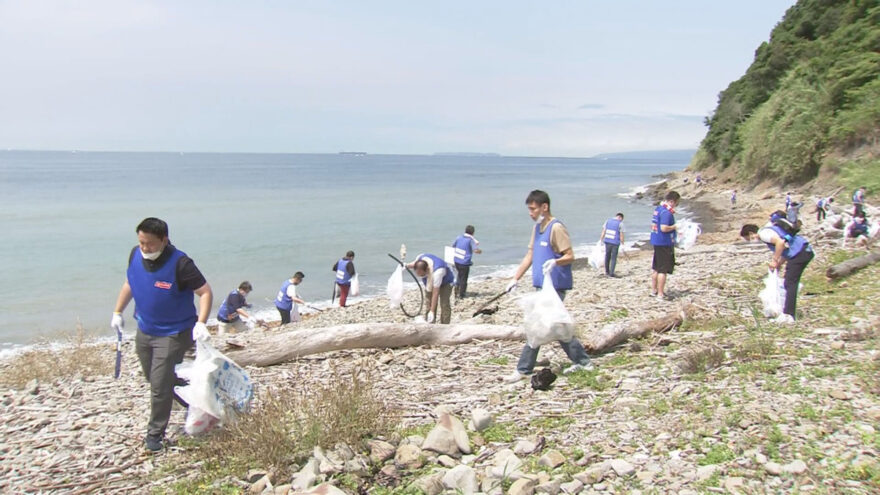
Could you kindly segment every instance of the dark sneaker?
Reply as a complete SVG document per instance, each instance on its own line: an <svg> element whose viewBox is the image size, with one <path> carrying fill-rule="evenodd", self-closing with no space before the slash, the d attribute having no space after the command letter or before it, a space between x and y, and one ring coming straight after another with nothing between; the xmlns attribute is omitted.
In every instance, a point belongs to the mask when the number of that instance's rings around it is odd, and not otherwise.
<svg viewBox="0 0 880 495"><path fill-rule="evenodd" d="M149 435L145 439L145 449L150 453L158 453L162 451L164 447L162 439Z"/></svg>

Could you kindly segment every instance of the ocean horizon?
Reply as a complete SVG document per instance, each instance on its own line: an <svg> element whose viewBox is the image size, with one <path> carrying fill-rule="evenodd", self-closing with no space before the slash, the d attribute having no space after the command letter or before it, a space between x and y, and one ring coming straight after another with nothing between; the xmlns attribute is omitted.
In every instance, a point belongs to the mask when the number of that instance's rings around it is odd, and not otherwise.
<svg viewBox="0 0 880 495"><path fill-rule="evenodd" d="M475 256L471 280L510 275L524 254L532 226L523 201L530 190L541 189L550 193L552 213L567 225L578 255L597 242L603 222L619 211L625 214L628 240L646 236L650 226L651 206L631 194L639 187L658 180L656 176L687 167L694 150L605 154L589 158L515 157L478 153L439 153L432 155L128 152L0 151L0 189L8 204L0 216L12 238L0 248L0 265L7 281L0 290L0 350L14 349L41 340L60 340L78 327L112 338L109 322L132 247L136 244L135 226L145 217L156 216L168 222L171 242L192 257L214 290L213 318L224 297L244 279L255 285L249 299L258 317L278 319L271 301L282 282L298 270L307 275L298 289L305 300L319 308L329 306L334 277L331 267L348 250L355 251L363 298L382 296L387 279L396 266L386 253L397 255L401 244L406 244L409 260L422 251L439 255L471 223L485 253ZM127 331L134 331L131 303L125 313Z"/></svg>

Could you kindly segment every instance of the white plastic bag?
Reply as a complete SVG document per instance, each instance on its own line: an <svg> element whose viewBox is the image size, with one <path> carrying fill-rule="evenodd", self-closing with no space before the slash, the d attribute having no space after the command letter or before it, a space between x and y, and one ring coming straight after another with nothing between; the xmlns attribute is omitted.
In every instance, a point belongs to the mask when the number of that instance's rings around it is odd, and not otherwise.
<svg viewBox="0 0 880 495"><path fill-rule="evenodd" d="M684 219L680 224L678 229L678 247L684 250L688 250L696 244L697 238L701 233L700 224Z"/></svg>
<svg viewBox="0 0 880 495"><path fill-rule="evenodd" d="M403 266L399 264L388 280L387 287L387 294L389 298L389 307L395 309L399 306L403 298Z"/></svg>
<svg viewBox="0 0 880 495"><path fill-rule="evenodd" d="M555 289L548 271L544 271L544 284L541 289L533 294L522 297L519 301L524 313L524 328L528 345L532 348L536 348L544 344L555 341L569 342L574 336L575 322L564 306Z"/></svg>
<svg viewBox="0 0 880 495"><path fill-rule="evenodd" d="M880 222L875 221L870 225L868 233L869 237L869 238L873 238L877 236L880 231Z"/></svg>
<svg viewBox="0 0 880 495"><path fill-rule="evenodd" d="M594 247L592 247L590 253L588 257L589 264L595 269L599 269L604 266L605 250L605 245L603 241L598 241Z"/></svg>
<svg viewBox="0 0 880 495"><path fill-rule="evenodd" d="M764 287L759 294L761 300L763 305L763 312L764 316L772 318L780 315L783 311L786 294L782 279L780 279L776 270L770 270L764 281Z"/></svg>
<svg viewBox="0 0 880 495"><path fill-rule="evenodd" d="M196 340L196 360L177 365L176 370L178 376L189 381L188 385L176 388L178 395L189 404L185 426L186 433L191 435L207 431L215 425L227 420L231 411L243 412L247 410L253 396L253 384L245 371L216 349L207 340Z"/></svg>
<svg viewBox="0 0 880 495"><path fill-rule="evenodd" d="M359 296L359 281L357 273L352 277L351 281L349 295L353 297Z"/></svg>

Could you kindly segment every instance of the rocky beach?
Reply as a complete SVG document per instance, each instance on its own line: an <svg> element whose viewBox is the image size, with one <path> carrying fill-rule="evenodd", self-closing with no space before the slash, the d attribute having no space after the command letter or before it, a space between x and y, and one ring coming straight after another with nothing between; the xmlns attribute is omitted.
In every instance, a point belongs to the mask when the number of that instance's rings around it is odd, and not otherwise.
<svg viewBox="0 0 880 495"><path fill-rule="evenodd" d="M828 282L824 271L835 263L865 253L865 248L840 249L840 228L828 221L820 225L804 210L804 230L817 252L803 279L797 324L782 327L760 316L759 293L769 257L766 247L742 242L737 235L742 223L763 223L771 211L781 208L785 191L770 187L739 192L736 208L729 202L733 184L720 179L684 183L685 172L668 176L646 194L653 196L675 188L704 231L693 248L677 252L677 265L667 284L671 302L650 297L651 250L632 250L620 254L616 278L607 278L581 258L575 262L574 285L564 302L587 349L594 349L599 335L672 315L683 315L681 323L591 354L595 370L561 374L568 361L558 344L542 346L539 363L559 373L550 391L533 390L528 380L506 383L522 348L522 340L480 340L460 345L354 349L308 355L276 366L247 368L260 392L327 380L333 372L354 373L368 367L379 397L400 416L398 431L364 444L317 449L282 476L262 465L204 484L204 465L189 455L193 441L179 438L186 410L175 407L169 429L172 446L159 456L143 453L143 435L149 409L149 386L143 381L131 341L124 343L121 378L112 379L113 347L103 344L91 350L106 359L107 374L79 374L6 387L0 392L0 493L196 493L179 487L201 480L205 493L332 493L550 493L876 493L880 488L880 431L880 355L877 346L880 271L875 264L840 281ZM247 348L267 336L289 331L315 331L341 324L409 323L409 319L381 297L342 309L336 308L309 315L301 322L281 328L264 328L240 335L212 337L217 349ZM521 325L523 315L516 298L531 291L526 276L513 294L499 297L490 315L470 316L505 287L507 280L494 279L471 284L470 298L454 300L452 324ZM21 374L22 361L13 358L0 365L2 375ZM436 443L443 430L450 430L455 441Z"/></svg>

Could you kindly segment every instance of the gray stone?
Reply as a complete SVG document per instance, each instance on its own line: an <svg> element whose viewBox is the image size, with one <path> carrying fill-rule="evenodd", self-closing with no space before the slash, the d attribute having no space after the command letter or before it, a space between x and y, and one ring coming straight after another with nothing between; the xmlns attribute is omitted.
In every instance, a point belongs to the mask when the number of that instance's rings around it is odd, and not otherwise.
<svg viewBox="0 0 880 495"><path fill-rule="evenodd" d="M610 461L611 463L611 467L619 477L625 477L631 475L635 472L635 467L624 459L615 459Z"/></svg>
<svg viewBox="0 0 880 495"><path fill-rule="evenodd" d="M549 495L558 495L561 489L561 482L559 481L554 480L550 481L542 482L535 487L535 493L545 493Z"/></svg>
<svg viewBox="0 0 880 495"><path fill-rule="evenodd" d="M610 468L610 463L604 462L593 466L582 472L574 475L573 477L584 485L592 485L601 482Z"/></svg>
<svg viewBox="0 0 880 495"><path fill-rule="evenodd" d="M249 483L254 483L267 475L269 473L265 470L251 469L246 473L245 480Z"/></svg>
<svg viewBox="0 0 880 495"><path fill-rule="evenodd" d="M33 395L37 395L40 389L38 379L34 378L27 383L24 389L24 394Z"/></svg>
<svg viewBox="0 0 880 495"><path fill-rule="evenodd" d="M395 455L395 447L387 442L379 440L373 440L368 443L370 450L370 460L375 464L380 464L391 458Z"/></svg>
<svg viewBox="0 0 880 495"><path fill-rule="evenodd" d="M696 474L696 479L699 481L705 481L711 477L719 470L718 466L714 465L706 465L698 467Z"/></svg>
<svg viewBox="0 0 880 495"><path fill-rule="evenodd" d="M536 443L528 440L520 440L514 445L513 452L518 455L528 455L536 449L537 445Z"/></svg>
<svg viewBox="0 0 880 495"><path fill-rule="evenodd" d="M777 476L782 473L782 466L775 462L767 462L764 466L766 472L772 475Z"/></svg>
<svg viewBox="0 0 880 495"><path fill-rule="evenodd" d="M435 473L433 474L425 475L416 480L412 485L419 490L427 495L438 495L444 491L445 487L442 480L443 478L443 473Z"/></svg>
<svg viewBox="0 0 880 495"><path fill-rule="evenodd" d="M314 485L318 477L318 461L312 457L293 477L291 483L292 487L297 491L306 491Z"/></svg>
<svg viewBox="0 0 880 495"><path fill-rule="evenodd" d="M422 455L422 450L417 446L411 444L407 444L398 448L394 460L395 464L401 467L405 467L411 469L415 469L421 467L424 463Z"/></svg>
<svg viewBox="0 0 880 495"><path fill-rule="evenodd" d="M487 495L503 495L503 488L502 481L498 479L489 477L487 476L482 479L480 488L481 492Z"/></svg>
<svg viewBox="0 0 880 495"><path fill-rule="evenodd" d="M458 465L445 473L442 478L443 485L449 489L459 491L466 495L476 493L478 485L476 473L470 466L464 465Z"/></svg>
<svg viewBox="0 0 880 495"><path fill-rule="evenodd" d="M535 492L536 481L531 479L525 478L521 478L513 482L513 483L508 490L508 495L531 495Z"/></svg>
<svg viewBox="0 0 880 495"><path fill-rule="evenodd" d="M252 494L260 494L268 488L272 488L272 486L268 475L263 475L250 486L248 491Z"/></svg>
<svg viewBox="0 0 880 495"><path fill-rule="evenodd" d="M559 451L553 449L548 451L540 457L538 463L539 465L551 468L551 470L565 463L566 459Z"/></svg>
<svg viewBox="0 0 880 495"><path fill-rule="evenodd" d="M787 473L796 474L800 474L804 473L807 469L807 465L802 460L798 459L793 461L790 463L783 466L783 471Z"/></svg>
<svg viewBox="0 0 880 495"><path fill-rule="evenodd" d="M566 483L562 483L560 486L561 491L567 494L572 494L579 493L584 486L584 483L583 483L577 479L575 479Z"/></svg>
<svg viewBox="0 0 880 495"><path fill-rule="evenodd" d="M724 482L723 486L725 490L731 493L737 493L743 490L744 486L744 481L742 477L728 477Z"/></svg>
<svg viewBox="0 0 880 495"><path fill-rule="evenodd" d="M437 462L444 467L451 468L459 464L459 462L449 456L445 455L441 455L437 458Z"/></svg>
<svg viewBox="0 0 880 495"><path fill-rule="evenodd" d="M459 448L454 435L450 429L437 424L429 433L421 447L424 450L428 450L451 456L456 456L460 455Z"/></svg>
<svg viewBox="0 0 880 495"><path fill-rule="evenodd" d="M274 495L287 495L289 494L291 489L291 485L289 484L285 484L283 485L279 485L274 487Z"/></svg>
<svg viewBox="0 0 880 495"><path fill-rule="evenodd" d="M344 491L328 483L324 483L307 492L318 495L346 495Z"/></svg>
<svg viewBox="0 0 880 495"><path fill-rule="evenodd" d="M477 432L482 431L491 426L493 422L493 418L486 409L477 408L472 411L471 416L472 425Z"/></svg>

